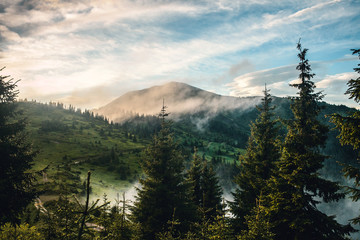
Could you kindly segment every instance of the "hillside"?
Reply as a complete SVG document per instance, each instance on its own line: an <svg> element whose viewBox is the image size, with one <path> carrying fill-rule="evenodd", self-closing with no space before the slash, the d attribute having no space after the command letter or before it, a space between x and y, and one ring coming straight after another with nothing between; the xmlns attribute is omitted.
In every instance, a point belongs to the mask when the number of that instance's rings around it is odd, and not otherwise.
<svg viewBox="0 0 360 240"><path fill-rule="evenodd" d="M224 188L228 191L233 187L232 181L237 170L234 162L246 147L248 137L250 133L250 123L256 119L258 112L255 107L262 97L237 98L218 95L185 84L172 82L164 85L125 94L107 105L92 113L88 111L82 112L71 107L67 110L60 104L43 104L32 102L19 103L29 121L29 129L35 148L40 150L35 162L34 170L45 170L45 175L41 176L44 190L50 195L56 187L46 182L53 182L63 180L73 186L69 191L81 193L82 189L82 177L86 176L86 170L91 169L94 173L94 192L100 197L108 189L124 189L131 186L135 182L142 172L140 168L141 151L146 147L154 133L159 129L159 118L151 115L159 112L164 98L173 122L174 134L182 149L186 159L190 159L196 146L200 155L213 163L216 167ZM331 157L326 160L322 175L341 180L341 166L336 162L354 162L356 155L350 148L340 146L336 137L338 132L331 130L329 134L329 138L324 152ZM288 99L274 97L273 103L276 107L275 112L277 117L284 119L291 119L290 103ZM336 112L343 114L355 110L342 106L338 106L321 103L324 108L320 119L332 128L325 115ZM132 114L125 119L121 114L130 110ZM107 113L106 119L97 115ZM119 122L109 124L108 119ZM282 134L285 135L286 129L282 127Z"/></svg>
<svg viewBox="0 0 360 240"><path fill-rule="evenodd" d="M150 126L152 121L148 114L158 114L164 99L170 113L170 117L174 122L174 131L182 146L189 157L194 147L198 148L200 154L209 160L224 162L233 162L246 146L247 140L250 133L250 123L256 119L258 113L256 106L262 97L249 97L239 98L219 95L182 83L172 82L164 85L127 93L108 104L94 111L122 124L136 133L142 135L143 129L148 128L148 132L152 131ZM345 114L357 110L342 106L333 105L321 102L323 109L320 115L320 120L329 126L330 131L326 147L323 151L331 157L324 163L323 176L341 178L341 166L336 162L351 162L355 163L356 155L349 147L341 147L336 137L338 134L326 116L335 113ZM290 102L288 98L273 97L273 103L275 107L275 115L280 119L292 119L292 114L290 107ZM281 131L284 136L287 130L282 126Z"/></svg>
<svg viewBox="0 0 360 240"><path fill-rule="evenodd" d="M140 154L144 147L148 144L148 140L140 139L125 130L116 124L109 124L103 117L95 116L88 111L82 112L73 108L65 109L62 104L44 104L32 102L20 102L20 107L27 119L28 123L28 131L34 148L39 151L34 163L33 170L38 171L39 181L38 188L43 191L42 198L46 199L58 194L67 192L81 194L84 190L83 182L87 171L91 169L93 182L92 187L93 193L93 197L101 198L104 193L111 189L121 192L133 185L141 173L141 170L139 166Z"/></svg>
<svg viewBox="0 0 360 240"><path fill-rule="evenodd" d="M187 160L191 159L195 146L201 156L214 164L226 197L232 197L228 194L233 188L233 178L237 173L236 160L244 151L250 131L249 124L256 119L258 112L255 107L261 97L241 98L226 97L210 93L181 83L169 83L166 88L171 92L159 91L162 95L156 95L156 89L164 89L165 87L157 87L129 93L117 99L120 106L127 106L129 110L133 107L131 117L122 120L118 123L109 123L108 119L112 116L117 116L115 101L105 107L110 115L104 117L87 111L83 112L72 107L65 109L62 104L42 104L34 102L20 102L20 106L29 122L28 128L34 147L40 151L34 163L33 170L38 172L38 188L44 192L41 196L42 201L50 200L62 193L77 194L81 196L84 192L84 178L88 170L92 170L92 199L102 198L105 192L110 200L116 199L116 194L127 190L135 184L143 172L140 168L141 152L150 142L151 137L159 128L159 120L157 116L152 116L150 112L142 112L131 103L139 101L146 110L153 106L155 115L160 110L163 96L168 98L168 110L173 121L173 128L174 134L184 155ZM319 118L331 128L324 153L330 156L326 161L321 172L323 176L345 183L339 162L355 163L357 155L348 147L341 147L336 137L338 133L334 130L325 116L335 112L343 114L356 110L341 106L331 105L323 102L319 104L324 108ZM346 223L357 205L353 206L349 199L345 199L328 207L320 205L322 209L330 214L336 214L342 223ZM276 116L282 119L292 119L289 99L273 97ZM151 95L160 102L160 108L156 107L156 101L146 101L146 97ZM193 100L194 109L188 108L184 111L180 111L182 105L190 106ZM281 131L284 136L287 130L282 126ZM177 110L173 112L172 106L178 106ZM113 115L111 115L111 108L115 109ZM116 122L122 118L115 118ZM169 97L176 92L173 98Z"/></svg>

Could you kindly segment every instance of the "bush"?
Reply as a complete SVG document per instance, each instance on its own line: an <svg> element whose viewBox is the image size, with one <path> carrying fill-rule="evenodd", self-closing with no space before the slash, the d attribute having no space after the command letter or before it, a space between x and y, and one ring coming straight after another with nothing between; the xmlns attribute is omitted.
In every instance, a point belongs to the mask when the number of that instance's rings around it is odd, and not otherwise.
<svg viewBox="0 0 360 240"><path fill-rule="evenodd" d="M37 229L34 225L31 228L29 224L22 224L15 226L14 226L9 223L7 223L0 227L0 240L24 239L29 240L39 240L44 239L40 232L39 233Z"/></svg>

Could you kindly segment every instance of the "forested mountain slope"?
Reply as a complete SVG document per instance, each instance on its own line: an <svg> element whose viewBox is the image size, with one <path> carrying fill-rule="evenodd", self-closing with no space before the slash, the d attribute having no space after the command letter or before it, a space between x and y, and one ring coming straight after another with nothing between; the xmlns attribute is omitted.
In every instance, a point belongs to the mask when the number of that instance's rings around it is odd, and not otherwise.
<svg viewBox="0 0 360 240"><path fill-rule="evenodd" d="M154 133L159 130L160 122L156 115L161 107L164 99L173 122L173 131L186 159L190 159L196 146L199 155L216 165L222 186L229 191L233 186L233 177L236 173L236 161L245 148L250 131L250 123L256 119L258 112L255 108L261 97L238 98L221 96L181 83L170 83L165 85L128 93L93 113L87 110L83 112L71 106L66 108L60 103L43 104L34 102L21 102L20 105L28 119L29 124L28 128L35 148L39 150L33 169L41 172L45 181L52 182L61 180L68 183L72 192L81 192L83 188L83 180L78 176L85 176L88 169L94 170L94 178L98 177L99 182L93 185L95 191L100 197L104 189L113 187L119 189L131 186L141 174L140 163L142 150L146 147ZM341 147L336 137L338 134L335 130L331 130L324 152L329 156L321 173L325 176L342 180L341 167L338 162L355 163L356 155L349 147ZM286 98L280 98L274 97L275 115L280 119L292 119L292 114L289 107L290 101ZM342 114L356 110L345 107L321 103L324 108L321 114L321 120L327 124L330 129L333 127L325 116L335 112ZM56 188L47 182L43 187L46 192L51 195ZM125 118L121 117L123 113L131 111L132 115ZM285 135L286 129L282 128L281 133ZM104 118L100 113L107 113Z"/></svg>
<svg viewBox="0 0 360 240"><path fill-rule="evenodd" d="M175 135L189 155L195 145L198 149L199 153L210 160L230 162L236 158L246 146L250 130L250 123L255 120L258 114L256 107L262 97L247 97L241 98L218 95L183 83L171 82L164 85L127 93L108 104L93 111L123 125L140 135L147 135L152 131L153 119L149 115L157 114L164 101L170 113L170 117L174 122ZM322 174L331 177L341 178L341 166L336 162L351 162L355 164L356 154L348 147L341 147L336 136L339 134L326 116L335 113L346 114L355 110L342 105L338 106L321 102L323 109L319 116L320 120L330 128L327 144L323 150L325 154L331 156L326 161ZM290 108L290 99L274 97L273 104L275 108L275 115L280 121L293 118ZM283 126L280 133L285 136L286 130Z"/></svg>

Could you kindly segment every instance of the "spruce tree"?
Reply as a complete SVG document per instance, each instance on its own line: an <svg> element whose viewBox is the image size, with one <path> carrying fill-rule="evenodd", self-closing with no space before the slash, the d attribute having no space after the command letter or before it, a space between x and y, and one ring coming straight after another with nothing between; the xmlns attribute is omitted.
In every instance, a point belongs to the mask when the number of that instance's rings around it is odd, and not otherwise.
<svg viewBox="0 0 360 240"><path fill-rule="evenodd" d="M239 186L233 194L234 200L229 203L231 212L234 216L233 223L233 227L236 233L238 233L247 228L245 221L245 217L250 214L252 210L256 205L256 201L259 197L260 193L264 190L267 181L272 175L275 163L280 157L280 150L277 138L278 132L277 120L274 120L273 111L274 107L271 106L272 98L265 86L264 95L261 105L257 107L260 114L254 123L251 124L251 134L248 141L248 145L246 150L246 154L240 157L239 173L235 179L235 183Z"/></svg>
<svg viewBox="0 0 360 240"><path fill-rule="evenodd" d="M222 210L222 190L219 184L219 181L213 168L209 162L205 159L200 158L197 154L197 150L196 149L193 158L192 165L188 172L188 180L191 186L192 191L191 198L193 202L198 209L199 215L200 218L206 221L208 220L212 221Z"/></svg>
<svg viewBox="0 0 360 240"><path fill-rule="evenodd" d="M321 147L323 147L326 141L328 128L317 119L320 109L318 102L324 97L321 92L314 93L315 85L311 80L315 75L311 72L311 68L306 56L308 49L303 49L299 41L297 48L299 51L298 57L300 61L296 69L300 71L299 78L300 82L291 85L299 90L297 97L292 98L291 109L294 115L294 119L287 121L288 132L282 150L282 154L280 160L277 165L278 171L270 180L268 185L271 189L271 194L268 195L267 201L268 213L270 216L271 230L275 235L275 239L343 239L351 230L350 226L344 226L338 223L333 216L328 216L317 209L317 205L321 202L327 202L336 201L344 197L343 193L339 192L340 187L337 183L321 178L318 171L322 168L326 156L320 153Z"/></svg>
<svg viewBox="0 0 360 240"><path fill-rule="evenodd" d="M203 161L197 154L197 150L195 147L195 151L193 155L192 164L190 168L187 173L188 181L190 183L191 189L191 193L190 197L193 202L198 208L202 206L203 200L203 195L201 183L202 179L202 175Z"/></svg>
<svg viewBox="0 0 360 240"><path fill-rule="evenodd" d="M215 171L210 163L205 160L203 162L202 177L201 186L203 194L203 201L201 206L206 212L206 217L212 221L215 217L222 213L223 208L222 199L222 194L223 194L221 186L219 185L219 181Z"/></svg>
<svg viewBox="0 0 360 240"><path fill-rule="evenodd" d="M25 131L26 124L26 120L22 117L21 112L17 109L18 105L16 99L19 92L16 90L17 84L8 76L0 75L0 223L8 222L17 223L19 214L31 202L34 197L34 193L31 181L32 177L30 173L27 173L31 166L35 153L32 149L31 145L27 140L27 135Z"/></svg>
<svg viewBox="0 0 360 240"><path fill-rule="evenodd" d="M331 121L335 124L336 128L340 130L339 138L342 145L349 145L353 146L354 150L359 149L360 145L360 112L356 110L356 112L349 116L343 116L336 114L332 115ZM354 181L354 185L350 187L346 187L350 196L353 201L358 201L360 198L360 177L360 169L354 166L350 165L344 165L344 175ZM352 79L347 83L349 87L345 94L349 94L351 99L358 103L360 102L360 76L356 79ZM360 215L350 221L355 224L360 224ZM350 49L354 54L358 54L360 60L360 49ZM360 63L357 68L354 68L355 72L360 73Z"/></svg>
<svg viewBox="0 0 360 240"><path fill-rule="evenodd" d="M270 224L268 216L266 215L266 211L262 205L262 203L264 198L262 194L262 192L256 202L256 206L253 208L251 214L245 216L246 222L248 228L247 230L243 230L240 236L238 236L238 240L271 240L274 238L274 234L270 231Z"/></svg>
<svg viewBox="0 0 360 240"><path fill-rule="evenodd" d="M184 160L176 142L174 140L170 130L171 123L165 120L167 114L164 105L160 115L162 119L162 124L161 129L157 135L155 135L151 144L144 152L144 158L142 165L145 177L140 180L141 187L137 189L137 194L132 213L135 221L140 224L143 237L143 239L155 239L155 236L161 232L165 232L168 228L168 222L172 220L181 222L177 227L180 232L186 232L190 222L195 214L189 196L189 185L185 182L184 173Z"/></svg>

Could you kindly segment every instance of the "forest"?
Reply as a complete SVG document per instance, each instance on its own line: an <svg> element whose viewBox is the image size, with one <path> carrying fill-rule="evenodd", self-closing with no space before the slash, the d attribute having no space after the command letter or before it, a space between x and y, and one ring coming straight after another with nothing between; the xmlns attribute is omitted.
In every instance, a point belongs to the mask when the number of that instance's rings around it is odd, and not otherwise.
<svg viewBox="0 0 360 240"><path fill-rule="evenodd" d="M288 110L292 115L292 119L281 119L274 104L276 100L265 86L263 96L255 114L257 120L249 121L249 137L240 131L231 131L232 125L229 119L229 128L221 127L222 118L215 119L208 125L216 134L207 133L197 136L195 131L184 133L184 123L177 123L169 120L167 107L163 104L159 116L136 116L130 121L119 124L87 110L83 111L72 106L67 109L60 103L41 104L36 102L18 101L17 83L9 76L0 76L0 239L190 239L264 239L350 239L360 222L360 216L350 219L348 224L339 223L334 215L328 215L319 209L319 204L336 202L347 197L356 203L360 197L360 169L356 162L360 145L360 112L354 109L348 113L335 113L327 115L326 119L338 130L338 145L355 150L355 154L347 154L351 159L343 159L338 168L342 170L343 176L351 181L353 185L343 186L337 181L323 176L320 171L332 171L333 164L327 165L329 157L324 152L331 129L320 114L324 108L322 92L316 92L311 66L307 57L308 49L302 47L300 41L297 46L299 63L296 68L299 72L298 82L290 85L298 91L296 96L289 99ZM115 180L127 188L137 182L135 199L131 202L125 194L118 194L114 200L105 194L95 200L91 196L102 191L104 186ZM356 102L360 101L360 78L348 80L347 95ZM232 199L224 199L224 191L231 191ZM31 112L33 124L29 124L25 116ZM204 139L210 139L215 144L203 146ZM360 57L360 49L351 49L352 53ZM360 74L360 64L353 69Z"/></svg>

